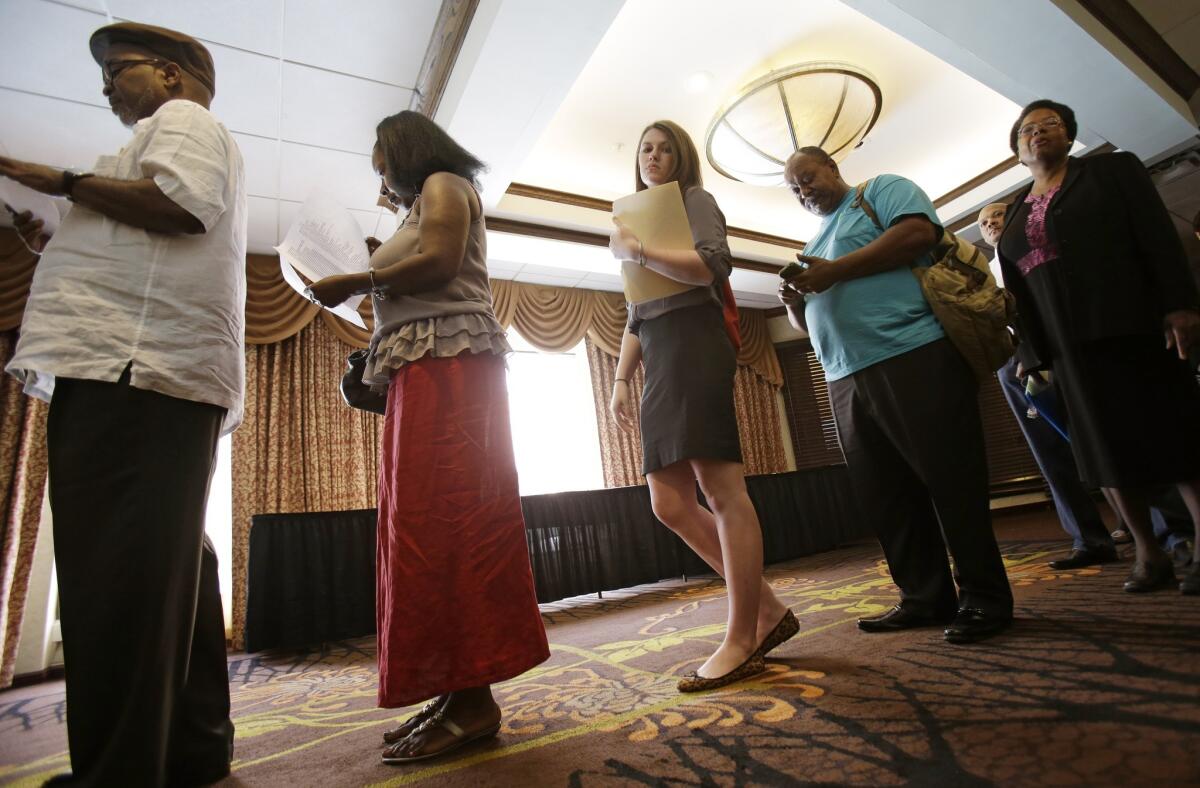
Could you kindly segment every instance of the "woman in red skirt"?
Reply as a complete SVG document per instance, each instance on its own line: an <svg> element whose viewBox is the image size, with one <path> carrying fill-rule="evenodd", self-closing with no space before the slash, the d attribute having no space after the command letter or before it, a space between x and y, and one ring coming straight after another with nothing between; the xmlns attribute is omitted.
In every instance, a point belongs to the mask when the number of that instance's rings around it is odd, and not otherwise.
<svg viewBox="0 0 1200 788"><path fill-rule="evenodd" d="M487 274L485 225L475 177L484 165L420 113L404 111L379 123L372 161L392 201L410 211L401 228L372 254L369 273L324 278L311 287L314 298L329 307L357 293L371 293L376 323L363 382L388 389L380 462L377 591L379 706L392 709L430 700L418 713L385 735L385 763L400 763L438 756L499 731L500 714L489 685L517 676L548 658L549 651L533 588L510 431L504 358L511 350L494 315Z"/></svg>

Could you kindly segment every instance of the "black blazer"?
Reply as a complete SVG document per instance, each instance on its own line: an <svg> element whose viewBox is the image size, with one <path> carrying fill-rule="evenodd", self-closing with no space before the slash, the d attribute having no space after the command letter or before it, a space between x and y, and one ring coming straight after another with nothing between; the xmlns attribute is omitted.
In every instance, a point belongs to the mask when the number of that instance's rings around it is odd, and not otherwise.
<svg viewBox="0 0 1200 788"><path fill-rule="evenodd" d="M1064 322L1072 345L1112 337L1152 333L1161 334L1166 313L1184 309L1200 309L1200 298L1183 248L1168 213L1144 166L1132 153L1120 152L1069 159L1067 173L1047 212L1047 232L1059 247L1060 258L1047 271L1059 279L1060 291L1068 294L1062 305ZM1005 233L1024 231L1010 220L1032 188L1032 184L1019 193L1007 212L1005 228L997 247L1006 286L1016 298L1022 343L1016 355L1027 369L1036 369L1049 361L1042 323L1017 263L1000 253Z"/></svg>

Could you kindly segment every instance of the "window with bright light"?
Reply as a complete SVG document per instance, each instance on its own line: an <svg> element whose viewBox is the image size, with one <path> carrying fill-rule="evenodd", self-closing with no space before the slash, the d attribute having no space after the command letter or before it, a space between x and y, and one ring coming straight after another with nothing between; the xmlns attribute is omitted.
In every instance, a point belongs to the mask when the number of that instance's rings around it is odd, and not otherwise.
<svg viewBox="0 0 1200 788"><path fill-rule="evenodd" d="M521 496L604 487L597 425L585 344L581 341L575 348L563 353L545 353L531 346L514 327L506 334L515 352L508 358L508 386L513 439Z"/></svg>
<svg viewBox="0 0 1200 788"><path fill-rule="evenodd" d="M227 435L219 440L216 466L210 486L206 512L205 531L212 543L218 559L218 574L227 634L231 630L232 616L232 563L231 436Z"/></svg>

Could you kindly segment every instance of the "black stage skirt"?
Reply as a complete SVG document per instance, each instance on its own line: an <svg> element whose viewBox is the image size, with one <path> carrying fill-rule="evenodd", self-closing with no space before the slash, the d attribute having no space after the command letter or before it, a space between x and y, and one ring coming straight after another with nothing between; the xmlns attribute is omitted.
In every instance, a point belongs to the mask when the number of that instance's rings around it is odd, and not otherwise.
<svg viewBox="0 0 1200 788"><path fill-rule="evenodd" d="M1044 324L1055 386L1066 411L1067 430L1081 477L1092 486L1127 487L1180 482L1200 478L1200 387L1194 374L1173 350L1167 351L1162 333L1108 338L1084 343L1073 342L1059 305L1061 284L1050 268L1056 264L1053 260L1035 269L1025 278Z"/></svg>
<svg viewBox="0 0 1200 788"><path fill-rule="evenodd" d="M643 454L643 474L649 474L684 459L715 459L742 463L733 394L737 355L725 331L721 309L714 302L675 310L642 322L638 334L642 348L645 378L641 407L641 431Z"/></svg>

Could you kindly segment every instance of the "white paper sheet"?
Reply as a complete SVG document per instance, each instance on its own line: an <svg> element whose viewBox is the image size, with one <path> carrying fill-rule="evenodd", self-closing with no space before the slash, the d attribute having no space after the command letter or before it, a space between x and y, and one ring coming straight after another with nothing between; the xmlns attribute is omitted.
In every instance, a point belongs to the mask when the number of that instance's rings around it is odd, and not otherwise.
<svg viewBox="0 0 1200 788"><path fill-rule="evenodd" d="M361 227L348 210L326 196L316 195L305 202L282 242L276 248L280 256L282 274L286 282L298 292L305 295L306 285L298 274L302 274L311 281L334 275L365 272L368 268L369 258ZM367 327L356 310L365 296L358 295L329 310L335 314L361 328Z"/></svg>
<svg viewBox="0 0 1200 788"><path fill-rule="evenodd" d="M60 227L60 213L55 198L24 186L10 179L0 176L0 201L10 206L18 213L28 210L34 217L43 221L42 233L53 235ZM5 209L4 214L4 226L12 226L12 216Z"/></svg>

